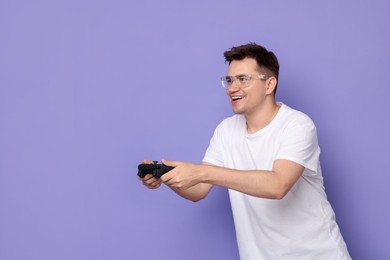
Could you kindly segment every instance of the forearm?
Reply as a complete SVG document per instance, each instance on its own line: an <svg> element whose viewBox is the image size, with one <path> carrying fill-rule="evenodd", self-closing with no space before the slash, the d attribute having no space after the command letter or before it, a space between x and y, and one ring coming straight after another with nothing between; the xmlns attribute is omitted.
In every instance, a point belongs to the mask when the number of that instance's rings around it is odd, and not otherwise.
<svg viewBox="0 0 390 260"><path fill-rule="evenodd" d="M292 186L289 181L286 181L282 178L280 173L273 171L256 170L244 171L231 169L208 165L201 165L201 172L202 178L201 182L224 187L257 197L275 199L282 199Z"/></svg>
<svg viewBox="0 0 390 260"><path fill-rule="evenodd" d="M182 189L167 185L169 187L175 192L182 197L191 201L196 202L206 197L208 193L211 189L213 185L206 183L200 183L198 184L186 189Z"/></svg>

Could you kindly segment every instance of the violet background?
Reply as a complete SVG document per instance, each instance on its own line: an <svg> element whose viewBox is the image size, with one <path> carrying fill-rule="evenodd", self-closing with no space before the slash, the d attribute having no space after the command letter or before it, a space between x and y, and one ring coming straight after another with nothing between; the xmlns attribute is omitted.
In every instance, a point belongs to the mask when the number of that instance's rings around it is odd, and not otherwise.
<svg viewBox="0 0 390 260"><path fill-rule="evenodd" d="M165 187L152 191L144 188L136 177L136 168L142 159L167 159L200 162L216 125L233 112L218 79L227 71L222 52L235 45L256 42L274 51L280 60L281 68L277 99L308 114L316 123L322 150L321 159L327 193L335 211L339 225L353 259L390 259L389 236L390 205L389 200L389 140L390 22L390 2L377 0L365 1L286 1L225 0L207 1L150 0L142 1L106 0L96 1L0 0L0 260L85 259L187 259L239 259L227 190L216 186L205 200L195 203L184 200Z"/></svg>

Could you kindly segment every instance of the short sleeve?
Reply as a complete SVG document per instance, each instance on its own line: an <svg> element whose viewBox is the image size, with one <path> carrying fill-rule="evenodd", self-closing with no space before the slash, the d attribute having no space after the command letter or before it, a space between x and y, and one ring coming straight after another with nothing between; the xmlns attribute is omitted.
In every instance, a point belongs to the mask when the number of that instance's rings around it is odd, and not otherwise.
<svg viewBox="0 0 390 260"><path fill-rule="evenodd" d="M281 136L281 140L280 147L276 155L276 159L285 159L293 161L314 172L317 172L319 167L319 161L320 149L318 145L318 141L316 128L314 124L311 119L306 116L303 116L296 119L287 126L284 130Z"/></svg>
<svg viewBox="0 0 390 260"><path fill-rule="evenodd" d="M213 165L222 167L224 166L224 162L223 158L224 156L223 151L224 153L222 138L223 127L221 123L215 130L213 136L205 153L205 155L203 159L203 162L209 163Z"/></svg>

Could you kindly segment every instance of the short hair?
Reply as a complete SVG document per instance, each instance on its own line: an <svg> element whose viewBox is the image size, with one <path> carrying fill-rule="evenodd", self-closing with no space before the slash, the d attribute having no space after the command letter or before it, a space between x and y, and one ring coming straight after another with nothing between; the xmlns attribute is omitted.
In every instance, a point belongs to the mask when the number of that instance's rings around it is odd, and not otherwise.
<svg viewBox="0 0 390 260"><path fill-rule="evenodd" d="M279 64L276 55L272 51L268 51L266 48L255 43L248 43L248 44L232 47L229 51L224 52L225 62L230 63L235 60L242 60L246 58L251 58L255 59L258 65L261 69L265 69L267 73L273 75L278 81L279 71ZM276 94L277 85L276 85L274 92Z"/></svg>

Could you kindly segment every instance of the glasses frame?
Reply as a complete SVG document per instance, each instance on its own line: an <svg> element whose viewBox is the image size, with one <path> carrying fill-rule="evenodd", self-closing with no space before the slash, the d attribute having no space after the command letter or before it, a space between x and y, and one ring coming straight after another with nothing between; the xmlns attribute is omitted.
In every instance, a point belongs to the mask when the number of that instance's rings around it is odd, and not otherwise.
<svg viewBox="0 0 390 260"><path fill-rule="evenodd" d="M225 89L227 89L233 85L234 83L235 82L238 87L241 88L245 88L249 86L253 76L257 76L258 78L262 80L266 80L268 79L267 75L263 74L255 74L257 75L249 74L239 74L241 75L231 76L225 76L220 78L222 86ZM232 82L228 82L228 79L232 80L230 81Z"/></svg>

